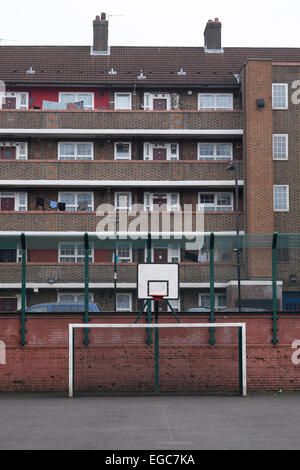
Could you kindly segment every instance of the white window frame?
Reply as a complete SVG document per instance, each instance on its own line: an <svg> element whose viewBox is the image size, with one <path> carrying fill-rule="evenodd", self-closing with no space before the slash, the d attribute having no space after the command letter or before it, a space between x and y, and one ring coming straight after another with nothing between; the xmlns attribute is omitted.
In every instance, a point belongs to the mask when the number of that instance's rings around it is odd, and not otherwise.
<svg viewBox="0 0 300 470"><path fill-rule="evenodd" d="M73 211L67 210L68 206L66 203L66 212L73 212L75 213L79 211L78 196L78 195L82 194L86 194L91 195L91 210L85 212L93 212L94 210L94 192L86 191L60 191L58 194L58 202L65 202L61 200L61 196L65 194L70 194L75 196L74 206L75 210Z"/></svg>
<svg viewBox="0 0 300 470"><path fill-rule="evenodd" d="M167 160L170 161L178 161L179 159L179 144L177 143L157 143L145 142L143 145L143 157L145 161L153 161L153 151L156 149L166 149L167 151ZM173 146L176 145L176 154L172 154L172 146Z"/></svg>
<svg viewBox="0 0 300 470"><path fill-rule="evenodd" d="M1 142L0 140L0 148L11 147L15 147L16 149L16 160L27 160L28 158L28 143L26 142Z"/></svg>
<svg viewBox="0 0 300 470"><path fill-rule="evenodd" d="M144 195L144 211L149 212L153 212L153 199L155 199L154 195L155 196L161 195L166 196L167 200L167 211L170 212L176 212L180 211L180 194L178 193L153 193L145 192ZM177 204L172 206L171 202L173 194L177 196ZM149 200L149 204L148 205L147 199Z"/></svg>
<svg viewBox="0 0 300 470"><path fill-rule="evenodd" d="M229 111L233 110L233 94L231 93L198 93L198 109L199 111L212 110L218 111L219 110ZM226 108L221 107L217 107L217 102L216 104L217 96L229 96L231 100L231 102L230 107ZM200 102L201 96L209 96L207 95L215 97L214 98L214 106L212 107L207 107L201 108L200 106Z"/></svg>
<svg viewBox="0 0 300 470"><path fill-rule="evenodd" d="M5 92L4 97L4 98L8 98L13 97L11 98L16 98L16 109L28 109L29 107L29 93L27 92ZM25 98L25 104L22 104L22 94ZM2 103L0 103L0 104L2 108Z"/></svg>
<svg viewBox="0 0 300 470"><path fill-rule="evenodd" d="M288 134L273 134L273 159L276 161L288 161L289 157L289 143ZM284 157L276 157L275 154L275 139L279 137L285 137L285 150L286 156Z"/></svg>
<svg viewBox="0 0 300 470"><path fill-rule="evenodd" d="M224 142L219 142L215 143L211 142L198 142L198 160L201 161L232 161L233 159L233 145L232 143ZM223 157L217 156L217 146L220 145L226 145L230 146L230 155L229 157L225 156ZM214 154L211 156L201 156L200 153L200 149L202 145L211 145L213 146Z"/></svg>
<svg viewBox="0 0 300 470"><path fill-rule="evenodd" d="M120 192L115 192L114 199L115 210L118 211L124 210L131 211L132 205L132 193L127 191L124 191ZM117 203L118 194L119 195L125 195L129 196L128 199L128 203L129 205L125 208L118 208Z"/></svg>
<svg viewBox="0 0 300 470"><path fill-rule="evenodd" d="M219 293L220 294L215 294L215 308L222 308L226 309L227 305L227 297L226 293L221 294ZM207 308L207 306L203 305L202 297L208 297L211 295L208 293L199 293L198 298L198 306L200 307ZM226 297L226 305L224 306L220 306L219 303L219 298L222 297Z"/></svg>
<svg viewBox="0 0 300 470"><path fill-rule="evenodd" d="M132 158L132 143L130 142L124 142L118 141L120 142L115 142L114 147L114 159L117 160L131 160ZM117 151L117 146L121 144L124 145L128 145L129 147L128 157L120 156L118 156Z"/></svg>
<svg viewBox="0 0 300 470"><path fill-rule="evenodd" d="M274 207L274 212L289 212L289 185L274 185L273 191ZM277 188L281 188L283 187L287 189L286 194L286 203L287 207L284 209L277 209L275 206L275 196L276 190Z"/></svg>
<svg viewBox="0 0 300 470"><path fill-rule="evenodd" d="M288 108L288 84L286 83L273 83L272 86L272 106L274 110L287 110ZM276 86L280 86L285 87L285 97L286 105L282 107L276 107L275 104L275 94L274 90Z"/></svg>
<svg viewBox="0 0 300 470"><path fill-rule="evenodd" d="M132 293L122 292L120 292L116 294L116 311L119 312L131 312L132 310L132 301L133 301L132 297ZM125 296L124 295L129 297L129 308L127 309L119 308L118 303L118 297L123 296Z"/></svg>
<svg viewBox="0 0 300 470"><path fill-rule="evenodd" d="M59 142L58 145L58 160L65 161L90 161L94 160L94 143L92 142L84 142L86 141L78 142L69 142L65 141L67 142ZM78 155L78 145L91 145L91 156L87 156L84 158ZM61 146L63 145L74 145L74 156L65 156L61 155Z"/></svg>
<svg viewBox="0 0 300 470"><path fill-rule="evenodd" d="M127 263L132 263L133 255L132 247L132 243L124 241L124 243L121 242L117 243L116 248L117 255L118 259L118 263L124 264ZM129 249L129 256L128 258L122 257L120 257L119 252L121 245L128 245Z"/></svg>
<svg viewBox="0 0 300 470"><path fill-rule="evenodd" d="M59 102L62 103L62 95L75 95L75 100L70 102L71 103L82 101L77 97L80 95L90 95L92 98L92 102L91 106L84 106L84 110L94 110L94 93L92 92L59 92Z"/></svg>
<svg viewBox="0 0 300 470"><path fill-rule="evenodd" d="M114 95L114 109L117 110L132 110L132 93L128 92L116 92ZM125 108L120 108L118 105L117 101L117 97L121 95L123 96L125 95L129 95L129 107Z"/></svg>
<svg viewBox="0 0 300 470"><path fill-rule="evenodd" d="M78 298L80 296L84 296L84 294L80 293L76 293L70 292L72 293L64 292L58 292L57 295L57 301L58 303L63 302L61 303L66 303L65 301L61 300L62 296L73 296L77 299L73 301L75 302L73 303L79 303ZM89 302L92 303L94 302L94 293L90 292L89 295Z"/></svg>
<svg viewBox="0 0 300 470"><path fill-rule="evenodd" d="M8 192L2 191L0 194L0 201L2 197L5 198L10 198L14 199L15 203L15 207L14 211L17 212L23 212L28 211L28 193L26 192ZM21 196L24 196L25 194L25 203L24 205L20 203ZM24 207L24 210L21 210L20 207Z"/></svg>
<svg viewBox="0 0 300 470"><path fill-rule="evenodd" d="M78 252L78 246L81 245L83 246L83 243L79 242L61 242L59 243L58 256L58 263L76 264L85 262L76 260L80 257L81 258L85 256L83 255L79 255ZM69 262L65 261L61 261L61 258L66 258L69 256L67 255L61 255L61 246L64 245L70 245L75 246L74 255L70 255L69 257L72 258L76 258L75 261L71 261ZM89 248L91 252L90 259L91 257L90 263L94 263L94 246L92 242L89 247Z"/></svg>
<svg viewBox="0 0 300 470"><path fill-rule="evenodd" d="M230 212L234 212L234 197L233 193L223 192L214 193L208 192L199 192L198 195L198 210L202 210L203 205L205 209L206 204L201 204L201 195L209 196L213 195L214 197L214 204L207 204L207 207L212 207L213 205L215 209L214 211L206 211L208 212L219 213ZM221 195L231 196L231 206L221 206L217 204L217 198L220 194ZM227 207L231 209L231 210L224 211L220 211L216 210L219 207Z"/></svg>

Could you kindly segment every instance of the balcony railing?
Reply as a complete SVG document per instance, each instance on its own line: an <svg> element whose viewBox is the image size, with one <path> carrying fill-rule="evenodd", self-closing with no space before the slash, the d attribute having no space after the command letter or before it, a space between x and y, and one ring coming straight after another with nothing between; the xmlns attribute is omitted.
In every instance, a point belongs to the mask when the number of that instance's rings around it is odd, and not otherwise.
<svg viewBox="0 0 300 470"><path fill-rule="evenodd" d="M47 160L33 161L29 160L23 161L6 161L2 160L0 163L0 180L25 180L29 181L36 180L80 180L91 181L91 180L138 181L232 181L233 177L231 172L225 171L229 161L220 162L188 161L181 160L177 161L144 161L140 160L122 161L59 161L55 160L51 161ZM239 178L243 180L244 168L242 161L239 166Z"/></svg>
<svg viewBox="0 0 300 470"><path fill-rule="evenodd" d="M61 129L163 129L167 130L202 129L243 129L243 115L242 111L210 111L206 112L190 111L54 111L32 110L0 110L0 129L46 129L50 130Z"/></svg>
<svg viewBox="0 0 300 470"><path fill-rule="evenodd" d="M98 223L109 214L105 214L102 218L96 215L96 212L68 212L28 211L26 212L0 212L0 223L1 231L56 232L96 232ZM145 232L169 232L174 230L174 223L175 219L177 228L179 220L184 228L184 216L189 213L178 212L174 213L163 212L159 214L150 212L145 214L143 221L146 225L141 229L138 225L135 230ZM235 212L204 213L204 231L201 227L200 232L223 232L234 231L236 218ZM190 231L199 231L199 227L196 224L196 218L197 212L191 212L192 218L192 226ZM128 216L128 226L138 217L141 213ZM244 230L244 213L240 213L240 230ZM124 231L125 227L122 218L122 227L118 221L116 230Z"/></svg>
<svg viewBox="0 0 300 470"><path fill-rule="evenodd" d="M48 284L50 288L52 284L83 284L85 279L84 276L84 264L39 264L28 263L26 272L27 278L27 283ZM209 266L200 264L182 263L180 266L180 283L188 284L209 283ZM105 263L103 264L90 264L89 275L89 282L93 284L114 284L114 267L113 263ZM7 284L12 284L21 283L22 268L20 264L0 264L0 278ZM118 278L118 283L135 284L137 281L137 264L129 263L131 264L118 264L117 268ZM215 282L224 283L236 278L236 264L215 264ZM242 277L244 277L244 265L242 265Z"/></svg>

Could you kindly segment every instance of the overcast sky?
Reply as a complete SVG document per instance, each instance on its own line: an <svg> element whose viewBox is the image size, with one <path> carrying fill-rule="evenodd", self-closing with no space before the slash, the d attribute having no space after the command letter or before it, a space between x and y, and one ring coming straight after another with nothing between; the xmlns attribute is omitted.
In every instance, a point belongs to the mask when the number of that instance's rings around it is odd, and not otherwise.
<svg viewBox="0 0 300 470"><path fill-rule="evenodd" d="M300 47L300 30L299 26L300 12L299 0L225 0L149 0L80 0L52 0L48 2L41 0L10 0L1 2L0 13L0 36L2 44L13 45L35 44L52 45L90 45L92 41L92 19L103 11L110 15L122 15L109 18L109 45L180 46L203 46L203 32L207 20L219 17L223 25L223 47L233 46ZM16 41L2 40L7 39Z"/></svg>

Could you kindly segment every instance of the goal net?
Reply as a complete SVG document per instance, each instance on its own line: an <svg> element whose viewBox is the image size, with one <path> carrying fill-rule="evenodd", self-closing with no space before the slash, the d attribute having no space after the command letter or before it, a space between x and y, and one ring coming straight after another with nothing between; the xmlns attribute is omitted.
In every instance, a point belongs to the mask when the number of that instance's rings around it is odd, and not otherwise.
<svg viewBox="0 0 300 470"><path fill-rule="evenodd" d="M246 325L242 323L226 323L204 324L185 323L177 324L103 324L69 324L69 397L81 393L104 394L122 393L131 394L206 394L233 394L246 395ZM84 331L89 328L89 346L84 345ZM209 341L212 327L216 343L212 346Z"/></svg>

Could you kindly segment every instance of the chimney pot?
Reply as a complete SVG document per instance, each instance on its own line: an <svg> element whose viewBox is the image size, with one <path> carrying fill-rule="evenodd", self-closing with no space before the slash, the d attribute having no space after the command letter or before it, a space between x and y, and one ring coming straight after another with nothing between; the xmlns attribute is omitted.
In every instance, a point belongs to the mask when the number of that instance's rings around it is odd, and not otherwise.
<svg viewBox="0 0 300 470"><path fill-rule="evenodd" d="M106 13L102 12L101 15L101 20L106 20Z"/></svg>
<svg viewBox="0 0 300 470"><path fill-rule="evenodd" d="M219 18L215 18L215 22L219 23L217 22L219 22Z"/></svg>
<svg viewBox="0 0 300 470"><path fill-rule="evenodd" d="M95 18L96 21L100 21L100 17L98 14Z"/></svg>

